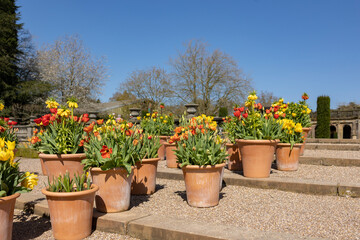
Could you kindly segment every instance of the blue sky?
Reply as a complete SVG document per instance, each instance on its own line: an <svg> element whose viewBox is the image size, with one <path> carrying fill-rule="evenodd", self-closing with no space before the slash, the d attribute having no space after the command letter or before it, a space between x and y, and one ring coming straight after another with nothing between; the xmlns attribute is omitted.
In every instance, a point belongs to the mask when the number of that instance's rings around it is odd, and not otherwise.
<svg viewBox="0 0 360 240"><path fill-rule="evenodd" d="M97 1L93 0L77 1L20 0L16 2L20 7L21 21L34 37L34 41L38 47L45 43L52 43L57 39L65 35L78 34L94 55L107 57L110 77L100 99L106 102L121 85L131 71L156 66L168 68L169 57L175 57L178 51L183 49L183 43L193 39L200 39L209 43L211 50L220 49L233 57L244 72L252 77L254 89L272 92L277 96L284 97L286 101L298 101L304 91L310 95L309 104L316 110L316 98L320 95L327 95L331 97L331 107L335 109L340 104L352 101L360 103L360 0L282 0L224 0L213 1L207 0L177 1L135 0L121 1L117 0Z"/></svg>

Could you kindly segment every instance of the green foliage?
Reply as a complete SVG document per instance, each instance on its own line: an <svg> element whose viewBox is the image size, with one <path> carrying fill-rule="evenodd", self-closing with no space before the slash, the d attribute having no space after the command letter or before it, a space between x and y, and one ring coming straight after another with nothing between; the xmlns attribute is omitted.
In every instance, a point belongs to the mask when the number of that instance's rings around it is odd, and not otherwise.
<svg viewBox="0 0 360 240"><path fill-rule="evenodd" d="M188 165L197 165L201 166L208 165L214 165L219 164L224 162L227 155L226 151L222 146L220 142L219 136L209 131L204 133L192 134L189 130L188 139L184 138L177 143L177 150L174 150L181 167Z"/></svg>
<svg viewBox="0 0 360 240"><path fill-rule="evenodd" d="M16 12L18 8L15 4L15 0L2 0L0 3L0 66L0 95L5 101L6 105L11 105L15 101L16 97L16 86L18 82L18 78L17 74L18 70L17 63L18 62L17 55L20 53L18 49L18 32L22 27L22 25L17 23L19 18Z"/></svg>
<svg viewBox="0 0 360 240"><path fill-rule="evenodd" d="M225 135L224 137L232 143L235 144L236 142L236 133L235 135L237 128L237 124L241 124L236 122L239 120L235 117L231 117L229 116L223 119L223 124L222 126L225 133L224 135Z"/></svg>
<svg viewBox="0 0 360 240"><path fill-rule="evenodd" d="M161 145L160 142L160 138L155 136L155 137L146 133L144 133L144 134L140 140L141 149L140 152L140 159L158 158L158 151Z"/></svg>
<svg viewBox="0 0 360 240"><path fill-rule="evenodd" d="M13 126L9 126L7 122L3 119L5 118L0 118L0 138L4 139L6 141L16 141L14 142L18 143L18 139L17 137L15 128Z"/></svg>
<svg viewBox="0 0 360 240"><path fill-rule="evenodd" d="M33 149L27 148L21 147L23 148L17 148L17 152L15 153L15 157L32 158L38 158L38 153L37 151Z"/></svg>
<svg viewBox="0 0 360 240"><path fill-rule="evenodd" d="M142 128L146 133L163 136L169 136L173 134L174 126L174 119L172 114L168 115L163 114L159 114L156 112L151 115L149 113L144 117L142 118L141 123L140 122Z"/></svg>
<svg viewBox="0 0 360 240"><path fill-rule="evenodd" d="M228 116L228 111L227 107L220 107L219 110L219 114L218 112L219 117L224 117Z"/></svg>
<svg viewBox="0 0 360 240"><path fill-rule="evenodd" d="M88 178L86 174L79 175L75 174L73 178L70 178L69 174L67 171L64 175L60 175L56 178L53 178L53 179L52 183L48 177L48 185L47 190L51 192L78 192L86 190L89 190L91 186L90 178Z"/></svg>
<svg viewBox="0 0 360 240"><path fill-rule="evenodd" d="M316 133L315 131L316 138L330 138L330 97L326 96L319 96L317 100L317 124Z"/></svg>
<svg viewBox="0 0 360 240"><path fill-rule="evenodd" d="M85 128L85 123L81 122L80 123L69 118L62 118L61 122L54 121L48 127L42 134L38 134L38 137L42 140L38 146L35 146L35 149L42 153L51 154L68 154L83 153L83 148L79 146L82 137L83 131L84 126Z"/></svg>
<svg viewBox="0 0 360 240"><path fill-rule="evenodd" d="M19 167L19 163L17 162L5 161L0 161L0 197L9 196L16 193L23 193L28 192L32 190L28 185L22 183L26 181L29 177L27 174L20 172ZM36 185L36 183L33 184Z"/></svg>

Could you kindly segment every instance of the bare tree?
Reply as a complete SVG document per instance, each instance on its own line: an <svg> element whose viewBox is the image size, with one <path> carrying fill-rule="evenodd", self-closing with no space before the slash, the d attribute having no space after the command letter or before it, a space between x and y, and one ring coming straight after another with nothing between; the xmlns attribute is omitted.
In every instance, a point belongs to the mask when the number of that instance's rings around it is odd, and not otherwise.
<svg viewBox="0 0 360 240"><path fill-rule="evenodd" d="M172 92L169 77L165 70L161 68L156 67L152 67L147 70L137 70L132 72L126 80L126 82L120 86L124 86L124 89L118 89L121 90L125 90L129 93L135 95L138 99L149 100L156 105L167 100L167 98L172 97Z"/></svg>
<svg viewBox="0 0 360 240"><path fill-rule="evenodd" d="M97 58L92 56L89 50L85 48L82 42L77 35L72 36L66 36L58 40L52 45L47 46L38 52L39 58L39 63L40 75L43 81L47 81L56 86L54 94L58 97L60 101L65 102L69 96L76 96L81 102L88 101L94 101L101 91L101 88L107 78L107 68L104 64L104 58Z"/></svg>
<svg viewBox="0 0 360 240"><path fill-rule="evenodd" d="M185 52L179 52L175 59L170 59L170 63L174 70L173 75L173 81L176 86L177 97L187 103L191 102L198 103L200 112L208 114L214 114L220 106L231 106L235 103L238 103L244 99L249 90L251 79L243 73L233 58L227 54L219 50L208 52L206 43L198 40L192 40L187 43Z"/></svg>
<svg viewBox="0 0 360 240"><path fill-rule="evenodd" d="M262 105L266 107L270 107L272 103L273 103L279 100L279 97L273 96L275 95L271 92L265 91L261 91L259 95L258 93L258 98L257 102L261 103Z"/></svg>

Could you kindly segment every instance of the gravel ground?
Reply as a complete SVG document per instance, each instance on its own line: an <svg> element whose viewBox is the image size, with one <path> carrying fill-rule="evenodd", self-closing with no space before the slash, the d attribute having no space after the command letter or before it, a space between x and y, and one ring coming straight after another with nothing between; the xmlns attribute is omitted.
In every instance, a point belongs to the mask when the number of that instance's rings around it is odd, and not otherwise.
<svg viewBox="0 0 360 240"><path fill-rule="evenodd" d="M327 150L305 150L303 156L310 157L324 157L335 158L354 159L360 159L360 151L345 151Z"/></svg>
<svg viewBox="0 0 360 240"><path fill-rule="evenodd" d="M280 171L273 168L271 172L270 177L275 177L291 179L305 179L319 181L326 181L334 183L360 184L360 167L348 167L328 166L308 165L300 164L298 171L294 171L290 172ZM166 161L161 161L158 166L161 168L166 168ZM243 174L239 172L232 172L226 169L225 170L226 173L239 174Z"/></svg>
<svg viewBox="0 0 360 240"><path fill-rule="evenodd" d="M152 214L216 224L223 224L262 230L281 232L287 232L302 236L320 237L334 239L360 239L360 198L349 198L329 196L318 196L286 192L275 190L256 189L237 186L227 186L223 188L219 205L212 208L192 208L186 202L185 182L172 180L158 179L157 192L151 196L132 196L130 211L142 213L147 212ZM298 172L285 173L274 170L272 176L283 177L316 179L323 180L359 182L360 168L352 167L333 167L301 165ZM14 239L46 239L51 238L51 231L49 220L45 218L40 218L33 215L27 216L18 212L15 218L14 229L18 226L28 225L29 231L23 231L30 236L25 238L21 235ZM21 159L21 169L36 172L40 171L39 159ZM95 231L89 239L133 239L119 235ZM37 192L44 186L41 182L47 179L40 175L40 184L33 190ZM165 161L161 161L160 167L164 167Z"/></svg>
<svg viewBox="0 0 360 240"><path fill-rule="evenodd" d="M34 215L25 213L25 212L15 209L14 215L13 236L13 240L35 239L37 240L54 239L52 233L50 219L41 217ZM95 231L88 237L84 239L89 240L116 240L114 239L121 240L138 240L137 238L133 238L128 236L112 233L107 233L99 231Z"/></svg>

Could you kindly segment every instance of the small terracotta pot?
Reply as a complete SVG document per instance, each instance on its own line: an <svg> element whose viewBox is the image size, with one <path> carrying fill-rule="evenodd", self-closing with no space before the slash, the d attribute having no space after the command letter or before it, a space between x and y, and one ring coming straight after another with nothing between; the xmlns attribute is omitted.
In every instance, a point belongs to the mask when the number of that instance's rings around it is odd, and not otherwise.
<svg viewBox="0 0 360 240"><path fill-rule="evenodd" d="M101 212L119 212L128 210L130 205L131 189L131 182L134 171L135 166L131 166L133 167L130 175L125 168L117 168L104 171L99 168L91 168L90 172L92 177L93 183L99 186L99 190L96 195L95 200L96 205L96 209Z"/></svg>
<svg viewBox="0 0 360 240"><path fill-rule="evenodd" d="M270 176L270 172L272 163L274 159L274 155L277 141L273 140L249 140L237 139L236 141L238 145L240 150L243 168L243 173L245 177L254 178L266 178Z"/></svg>
<svg viewBox="0 0 360 240"><path fill-rule="evenodd" d="M227 157L228 161L228 169L234 171L241 171L242 169L241 155L240 152L239 148L237 144L227 143L226 146L227 153L230 155Z"/></svg>
<svg viewBox="0 0 360 240"><path fill-rule="evenodd" d="M46 196L50 213L50 217L54 238L61 240L79 240L85 238L91 234L93 211L93 207L95 194L99 187L93 184L90 190L87 190L79 192L51 192L44 188L42 189L42 193Z"/></svg>
<svg viewBox="0 0 360 240"><path fill-rule="evenodd" d="M303 128L303 132L304 140L301 147L300 152L301 157L304 153L306 142L309 131L310 133L311 127L307 128Z"/></svg>
<svg viewBox="0 0 360 240"><path fill-rule="evenodd" d="M164 143L166 143L168 138L168 136L160 136L160 143L161 145L158 151L158 158L159 156L160 160L164 160L166 155L165 152L165 148Z"/></svg>
<svg viewBox="0 0 360 240"><path fill-rule="evenodd" d="M219 201L219 195L220 185L221 173L226 163L224 163L213 166L209 165L202 166L192 165L187 165L182 168L185 182L187 201L190 206L197 207L210 207L218 205Z"/></svg>
<svg viewBox="0 0 360 240"><path fill-rule="evenodd" d="M153 158L151 159L143 159L142 162L138 162L137 161L136 166L132 180L131 190L131 194L138 195L147 195L151 194L155 192L156 182L156 175L157 171L158 161L160 161L160 158Z"/></svg>
<svg viewBox="0 0 360 240"><path fill-rule="evenodd" d="M177 162L177 158L174 151L175 150L177 149L177 145L175 144L171 144L167 142L163 145L165 145L166 161L166 164L168 168L176 168L180 165Z"/></svg>
<svg viewBox="0 0 360 240"><path fill-rule="evenodd" d="M82 174L84 165L80 163L82 160L86 158L86 157L85 153L71 154L48 154L40 153L39 155L40 161L43 161L44 168L43 173L46 174L52 182L53 178L57 178L60 174L64 174L69 171L69 175L71 178L76 174ZM45 173L44 172L45 169Z"/></svg>
<svg viewBox="0 0 360 240"><path fill-rule="evenodd" d="M277 144L276 153L276 159L277 169L283 171L294 171L298 170L299 163L300 149L302 145L303 144L296 144L294 145L292 151L291 148L291 144L289 143L279 143Z"/></svg>
<svg viewBox="0 0 360 240"><path fill-rule="evenodd" d="M3 240L11 240L12 238L13 219L15 203L17 198L20 196L20 193L16 193L14 194L9 196L3 197L0 198L0 239Z"/></svg>

